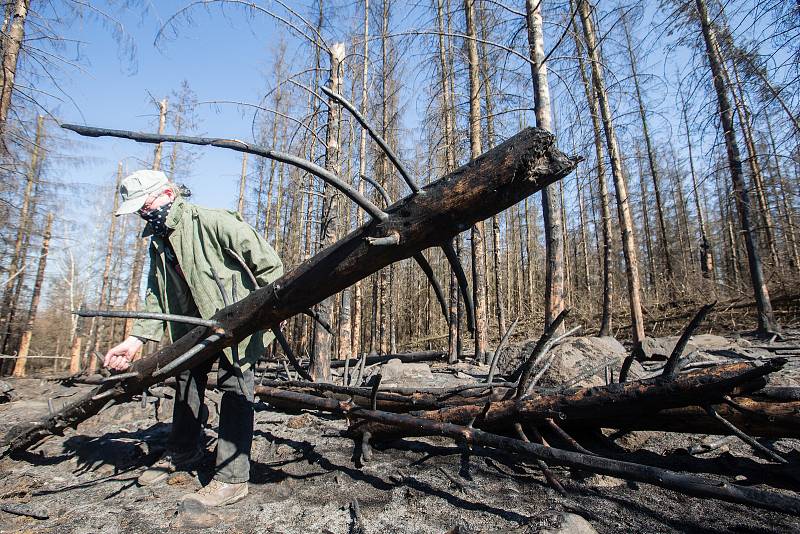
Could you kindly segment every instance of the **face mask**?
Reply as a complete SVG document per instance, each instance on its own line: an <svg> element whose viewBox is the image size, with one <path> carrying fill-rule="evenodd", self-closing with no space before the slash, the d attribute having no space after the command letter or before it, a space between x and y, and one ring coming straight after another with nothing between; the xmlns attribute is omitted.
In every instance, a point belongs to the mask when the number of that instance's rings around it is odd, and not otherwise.
<svg viewBox="0 0 800 534"><path fill-rule="evenodd" d="M140 216L151 225L154 234L162 237L166 237L169 230L166 224L166 219L173 202L171 202L156 209L154 209L146 213L140 213Z"/></svg>

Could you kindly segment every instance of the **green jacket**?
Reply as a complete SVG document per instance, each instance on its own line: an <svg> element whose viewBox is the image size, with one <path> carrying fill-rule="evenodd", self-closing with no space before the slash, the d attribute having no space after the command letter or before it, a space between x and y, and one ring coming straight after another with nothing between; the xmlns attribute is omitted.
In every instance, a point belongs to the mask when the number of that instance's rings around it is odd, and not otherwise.
<svg viewBox="0 0 800 534"><path fill-rule="evenodd" d="M236 257L242 258L256 279L259 287L268 285L283 274L283 264L275 251L238 213L226 210L204 208L189 203L179 197L175 200L165 223L172 231L168 238L182 274L165 255L169 253L164 239L154 235L149 224L145 227L142 237L152 236L149 250L150 262L144 311L197 316L208 319L226 304L212 273L222 282L228 303L240 300L256 288ZM237 361L244 370L263 355L266 347L274 337L271 332L260 332L242 340L237 347L226 348L224 352L231 362ZM192 329L193 325L155 320L136 320L131 335L159 342L167 326L171 341L177 340Z"/></svg>

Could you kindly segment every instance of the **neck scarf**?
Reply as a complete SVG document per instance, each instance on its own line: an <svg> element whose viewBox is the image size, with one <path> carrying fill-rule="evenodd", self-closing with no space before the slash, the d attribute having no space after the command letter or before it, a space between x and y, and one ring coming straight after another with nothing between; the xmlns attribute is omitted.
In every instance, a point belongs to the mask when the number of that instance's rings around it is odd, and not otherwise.
<svg viewBox="0 0 800 534"><path fill-rule="evenodd" d="M140 213L140 216L151 225L154 234L161 237L166 237L170 229L166 226L166 219L173 204L173 201L158 208L145 213Z"/></svg>

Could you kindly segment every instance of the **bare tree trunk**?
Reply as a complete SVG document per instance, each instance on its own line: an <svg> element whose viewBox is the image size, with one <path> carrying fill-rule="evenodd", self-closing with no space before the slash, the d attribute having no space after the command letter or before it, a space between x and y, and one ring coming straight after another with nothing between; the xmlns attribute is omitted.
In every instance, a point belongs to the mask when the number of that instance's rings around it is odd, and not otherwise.
<svg viewBox="0 0 800 534"><path fill-rule="evenodd" d="M247 170L247 153L242 153L242 161L239 186L239 193L237 205L237 211L244 219L245 199ZM260 214L260 210L257 210L255 219L256 224Z"/></svg>
<svg viewBox="0 0 800 534"><path fill-rule="evenodd" d="M81 359L81 345L82 337L75 335L72 340L70 351L70 362L69 373L72 375L81 372L81 367L80 363Z"/></svg>
<svg viewBox="0 0 800 534"><path fill-rule="evenodd" d="M474 356L477 361L484 361L487 348L488 333L486 297L485 247L484 238L485 230L483 221L479 221L471 229L473 288L473 296L475 311L475 345ZM468 68L469 78L469 127L471 156L474 160L482 153L479 64L478 56L474 10L474 0L464 0L464 7L466 23Z"/></svg>
<svg viewBox="0 0 800 534"><path fill-rule="evenodd" d="M722 65L722 72L726 82L730 87L743 136L748 157L747 160L753 182L755 196L758 206L757 216L761 219L761 223L772 263L775 270L779 269L780 265L776 247L774 226L769 205L766 198L764 180L752 131L752 116L745 101L737 66L735 60L732 64L734 79L731 78L724 63Z"/></svg>
<svg viewBox="0 0 800 534"><path fill-rule="evenodd" d="M489 40L488 29L488 22L485 16L480 19L481 40L481 70L486 114L487 136L488 148L493 148L495 144L494 117L494 97L490 72L487 48L485 43ZM505 302L503 290L503 280L500 259L500 214L492 216L492 264L494 272L495 306L495 313L498 326L498 335L501 336L506 331Z"/></svg>
<svg viewBox="0 0 800 534"><path fill-rule="evenodd" d="M562 229L563 223L557 195L557 184L542 189L542 205L545 235L545 301L544 326L545 330L564 308L565 278L564 267L565 261ZM544 47L541 8L542 1L526 0L526 13L531 71L534 90L534 103L537 127L553 132L549 87L547 77L547 67L544 62ZM564 331L561 326L558 331Z"/></svg>
<svg viewBox="0 0 800 534"><path fill-rule="evenodd" d="M603 289L602 311L599 332L599 336L609 336L611 332L611 311L613 292L611 272L612 250L612 240L611 217L605 171L605 162L600 122L600 115L596 96L591 88L584 63L584 54L577 22L573 16L572 23L581 77L585 95L589 104L593 130L593 134L601 206L603 251L602 255ZM570 12L574 11L571 1Z"/></svg>
<svg viewBox="0 0 800 534"><path fill-rule="evenodd" d="M7 35L4 33L2 57L2 88L0 92L0 137L2 149L7 150L4 140L6 131L6 123L11 104L19 55L24 38L25 30L25 24L31 0L14 0L13 5L13 11Z"/></svg>
<svg viewBox="0 0 800 534"><path fill-rule="evenodd" d="M18 350L13 376L18 377L24 377L26 374L26 362L29 351L31 338L41 293L50 241L53 218L53 213L48 213L40 254L38 268L29 310L26 326L22 335Z"/></svg>
<svg viewBox="0 0 800 534"><path fill-rule="evenodd" d="M773 313L766 284L764 279L757 239L751 223L750 203L745 185L739 148L735 135L732 110L723 78L721 58L719 56L715 32L711 26L705 0L695 0L697 8L717 98L719 113L725 139L727 154L740 222L744 235L752 284L758 311L758 328L761 333L776 331L778 326Z"/></svg>
<svg viewBox="0 0 800 534"><path fill-rule="evenodd" d="M660 186L660 175L656 161L656 157L649 131L647 118L641 93L637 69L637 64L626 17L624 15L622 19L632 75L637 101L639 114L642 125L642 129L654 191L662 250L665 262L667 280L670 287L670 291L674 291L674 269L667 236Z"/></svg>
<svg viewBox="0 0 800 534"><path fill-rule="evenodd" d="M444 127L445 159L445 172L451 172L456 168L454 129L452 117L452 98L450 88L450 64L447 60L446 53L444 18L442 0L436 0L438 36L438 54L441 89L440 93ZM458 347L459 343L459 315L458 311L459 291L455 275L451 270L449 289L448 348L448 358L450 363L455 363L459 355Z"/></svg>
<svg viewBox="0 0 800 534"><path fill-rule="evenodd" d="M581 229L581 241L582 257L584 284L584 289L587 294L591 294L591 285L588 252L588 238L586 230L588 223L585 212L584 199L582 189L579 184L577 188L578 195L579 213Z"/></svg>
<svg viewBox="0 0 800 534"><path fill-rule="evenodd" d="M639 143L635 142L635 156L639 180L641 203L641 209L643 230L645 235L645 248L648 279L649 286L656 301L659 301L659 279L656 268L653 248L651 225L649 215L649 198L647 186L645 180Z"/></svg>
<svg viewBox="0 0 800 534"><path fill-rule="evenodd" d="M628 200L628 190L627 181L623 173L620 155L603 77L602 64L587 0L578 0L579 11L583 27L584 36L591 61L592 75L595 90L602 116L611 166L615 184L619 219L628 287L630 311L631 315L632 339L635 348L639 347L645 335L641 299L641 291L633 223Z"/></svg>
<svg viewBox="0 0 800 534"><path fill-rule="evenodd" d="M362 350L362 341L363 321L362 306L363 282L359 281L355 285L353 295L352 332L351 350L354 356L358 356ZM368 105L369 55L369 0L364 0L364 17L363 54L361 84L361 112L365 114ZM366 131L362 128L359 141L359 182L358 189L361 194L365 193L364 177L366 173ZM357 210L356 215L357 226L361 226L364 221L363 210Z"/></svg>
<svg viewBox="0 0 800 534"><path fill-rule="evenodd" d="M138 238L131 272L131 277L127 295L124 307L125 311L134 311L138 308L140 295L140 289L145 260L145 256L149 243L149 238ZM163 99L159 104L159 126L158 133L163 135L166 125L167 99ZM163 143L158 143L155 148L152 169L159 170L161 166L162 147ZM126 319L125 321L123 338L129 337L133 327L134 319ZM90 372L94 371L96 367L96 358L90 358ZM87 344L87 351L91 345Z"/></svg>
<svg viewBox="0 0 800 534"><path fill-rule="evenodd" d="M118 192L123 173L123 169L122 160L118 164L117 178L113 192L113 207L110 216L110 220L105 257L98 308L101 309L106 309L110 301L109 282L110 277L117 218L115 215L119 205L119 196ZM99 318L92 318L92 325L90 331L90 343L92 350L99 351L100 343L100 322Z"/></svg>
<svg viewBox="0 0 800 534"><path fill-rule="evenodd" d="M315 381L327 382L331 381L330 364L332 349L333 336L315 322L314 331L314 348L309 372ZM341 108L335 100L330 99L327 125L326 143L325 168L339 176L341 168L340 149ZM336 217L339 192L326 182L325 186L319 235L322 249L336 241ZM336 43L330 47L330 87L336 93L341 93L345 48L343 43ZM320 302L316 308L317 313L322 321L331 324L332 311L336 301L334 295Z"/></svg>

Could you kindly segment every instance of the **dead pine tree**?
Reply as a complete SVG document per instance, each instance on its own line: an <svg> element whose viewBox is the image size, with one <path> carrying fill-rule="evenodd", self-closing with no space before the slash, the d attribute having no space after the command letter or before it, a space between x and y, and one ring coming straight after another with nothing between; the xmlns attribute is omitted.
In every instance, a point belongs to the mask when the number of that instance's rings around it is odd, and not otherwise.
<svg viewBox="0 0 800 534"><path fill-rule="evenodd" d="M475 314L475 345L474 356L477 361L484 361L487 349L488 333L486 302L485 233L485 226L483 221L478 221L471 229L473 287L473 298ZM479 65L476 31L474 0L464 0L464 10L466 26L469 87L469 130L471 157L476 159L482 152Z"/></svg>
<svg viewBox="0 0 800 534"><path fill-rule="evenodd" d="M448 61L449 39L449 34L446 30L443 0L436 0L437 38L437 53L440 87L438 92L444 130L443 137L445 161L445 173L452 172L456 167L456 151L455 130L453 114L454 110L452 96L452 62ZM454 363L458 360L460 342L459 337L461 332L458 309L460 300L458 285L455 272L451 271L449 287L448 350L448 359L450 363ZM457 236L456 240L461 241Z"/></svg>
<svg viewBox="0 0 800 534"><path fill-rule="evenodd" d="M733 121L733 113L724 79L722 57L721 59L715 30L711 23L705 0L695 0L696 7L716 97L721 125L724 137L729 170L742 233L745 241L751 282L758 312L758 332L765 334L779 330L772 308L763 272L763 268L756 235L752 223L750 200L745 183L741 157Z"/></svg>
<svg viewBox="0 0 800 534"><path fill-rule="evenodd" d="M545 235L545 303L544 326L546 330L564 308L565 281L564 276L565 262L562 212L558 200L558 184L542 188L541 196ZM532 82L533 80L535 114L537 127L552 132L552 114L545 59L542 20L542 1L526 0L526 17ZM560 327L556 334L560 334L564 327Z"/></svg>
<svg viewBox="0 0 800 534"><path fill-rule="evenodd" d="M0 149L6 153L5 135L7 119L10 109L19 57L25 34L25 24L30 6L30 0L15 0L11 2L3 2L9 10L10 19L7 31L3 31L2 70L2 88L0 92Z"/></svg>
<svg viewBox="0 0 800 534"><path fill-rule="evenodd" d="M359 280L353 287L352 305L351 348L352 356L358 356L362 349L362 335L363 315L362 311L363 299L363 283ZM361 73L361 113L365 115L369 99L368 91L369 71L369 0L364 0L364 25ZM363 128L360 133L358 149L358 173L359 177L358 192L363 195L365 191L366 161L366 144L367 132ZM359 227L364 221L363 210L356 210L356 223ZM350 354L344 356L349 358Z"/></svg>
<svg viewBox="0 0 800 534"><path fill-rule="evenodd" d="M42 288L47 261L51 236L53 217L53 213L49 213L46 222L39 259L38 267L26 323L21 338L17 353L17 357L13 373L14 377L22 377L26 376L26 366L31 340Z"/></svg>
<svg viewBox="0 0 800 534"><path fill-rule="evenodd" d="M637 250L634 235L634 227L628 199L628 187L626 178L623 172L621 158L604 80L602 64L590 8L588 0L578 0L578 12L582 21L584 39L589 53L594 91L600 109L616 192L618 213L628 289L631 320L631 331L634 347L639 347L645 335L641 296L641 287L638 267Z"/></svg>
<svg viewBox="0 0 800 534"><path fill-rule="evenodd" d="M314 342L310 368L309 372L315 381L329 382L331 378L330 365L333 339L330 333L316 322L314 326ZM326 133L325 169L337 176L340 172L340 147L341 107L332 97L328 103L328 115ZM325 248L336 241L336 218L339 193L333 186L325 182L319 233L321 247ZM343 71L343 62L345 55L345 47L343 43L334 43L329 49L330 71L330 86L333 92L341 93ZM315 310L321 321L331 324L332 312L336 300L334 295L319 302Z"/></svg>
<svg viewBox="0 0 800 534"><path fill-rule="evenodd" d="M602 273L603 281L601 317L599 331L600 336L611 336L611 311L613 291L611 271L612 261L612 245L611 212L609 204L609 194L606 179L605 160L599 109L596 96L592 89L592 85L586 73L586 67L584 63L584 52L577 20L573 16L572 21L572 27L579 64L579 69L585 96L588 103L592 125L599 192L599 197L602 225ZM569 6L572 13L575 9L572 1Z"/></svg>
<svg viewBox="0 0 800 534"><path fill-rule="evenodd" d="M103 271L101 281L101 287L98 308L102 310L108 308L111 299L110 280L113 251L115 241L117 218L115 215L119 205L119 195L117 194L123 173L123 168L122 161L118 162L117 176L113 196L114 200L110 218ZM98 351L101 343L100 328L100 322L99 318L93 318L91 323L89 341L91 350Z"/></svg>
<svg viewBox="0 0 800 534"><path fill-rule="evenodd" d="M714 271L713 253L709 238L709 232L706 224L707 220L701 201L700 185L698 182L694 164L693 151L693 145L690 133L687 110L687 105L682 88L679 86L678 92L681 100L681 109L687 145L688 155L688 160L692 182L693 197L697 214L701 240L699 249L701 270L704 277L714 279L716 278Z"/></svg>

